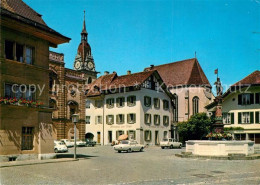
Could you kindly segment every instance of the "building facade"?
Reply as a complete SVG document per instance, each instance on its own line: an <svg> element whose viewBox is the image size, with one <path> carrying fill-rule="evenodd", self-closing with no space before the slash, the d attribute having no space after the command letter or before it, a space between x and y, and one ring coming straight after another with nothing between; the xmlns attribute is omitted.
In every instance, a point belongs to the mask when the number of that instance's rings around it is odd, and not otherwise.
<svg viewBox="0 0 260 185"><path fill-rule="evenodd" d="M39 14L32 9L22 1L18 0L8 1L10 0L1 0L1 30L0 83L0 95L1 99L0 108L0 160L6 161L36 158L41 158L53 152L53 134L54 132L51 117L52 111L49 107L49 89L44 87L49 85L48 79L49 73L49 47L56 47L60 44L68 42L70 39L60 34L47 26Z"/></svg>
<svg viewBox="0 0 260 185"><path fill-rule="evenodd" d="M222 113L223 111L223 122L226 128L234 127L243 129L232 129L229 131L233 133L234 139L239 140L250 140L255 141L256 144L260 145L260 71L255 71L240 81L231 86L223 96Z"/></svg>
<svg viewBox="0 0 260 185"><path fill-rule="evenodd" d="M49 85L50 103L51 107L55 109L52 115L52 119L54 124L55 132L54 139L74 139L74 125L71 120L71 116L74 114L79 114L79 122L77 125L77 139L84 140L85 136L85 103L86 99L85 94L85 87L97 78L97 73L95 69L94 59L91 52L91 48L87 40L88 38L88 34L86 30L85 21L85 17L84 15L83 28L81 34L81 41L78 47L74 63L74 69L65 68L64 55L60 53L50 52L49 57L50 64L49 65L50 72L49 77Z"/></svg>
<svg viewBox="0 0 260 185"><path fill-rule="evenodd" d="M145 71L157 70L162 78L165 84L170 91L173 95L174 98L173 101L174 106L173 113L172 138L178 138L178 134L176 126L178 122L186 121L193 115L197 113L203 112L207 112L207 109L204 107L213 101L214 97L211 90L212 88L196 57L188 60L179 61L167 64L156 66L151 65L149 68L145 68Z"/></svg>
<svg viewBox="0 0 260 185"><path fill-rule="evenodd" d="M119 136L124 134L128 135L128 139L133 139L138 141L139 143L147 145L158 145L160 140L170 137L170 127L172 120L172 109L171 94L166 90L166 86L160 87L162 80L157 71L151 71L145 72L131 74L128 71L128 75L119 76L115 73L103 75L91 84L87 93L86 112L86 138L92 139L103 145L108 145L117 140Z"/></svg>

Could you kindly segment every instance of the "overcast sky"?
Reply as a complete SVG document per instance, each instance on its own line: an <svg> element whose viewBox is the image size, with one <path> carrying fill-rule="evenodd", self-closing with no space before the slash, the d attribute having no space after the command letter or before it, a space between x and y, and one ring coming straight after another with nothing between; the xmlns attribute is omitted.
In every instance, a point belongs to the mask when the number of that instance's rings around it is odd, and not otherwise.
<svg viewBox="0 0 260 185"><path fill-rule="evenodd" d="M96 68L102 74L106 71L112 72L115 71L120 75L125 74L128 69L135 73L141 71L152 64L157 65L163 64L195 57L194 56L196 50L198 59L212 86L217 78L214 74L214 69L218 68L221 79L223 83L229 85L235 83L254 71L259 70L260 62L260 0L234 0L230 1L218 0L199 1L183 0L157 0L55 0L23 0L30 6L39 13L43 15L43 18L47 25L64 35L72 39L69 44L60 45L57 49L50 48L54 51L64 53L67 68L72 68L78 45L80 42L80 33L82 29L83 17L83 10L86 10L86 25L88 33L88 39L92 49L92 53L94 57Z"/></svg>

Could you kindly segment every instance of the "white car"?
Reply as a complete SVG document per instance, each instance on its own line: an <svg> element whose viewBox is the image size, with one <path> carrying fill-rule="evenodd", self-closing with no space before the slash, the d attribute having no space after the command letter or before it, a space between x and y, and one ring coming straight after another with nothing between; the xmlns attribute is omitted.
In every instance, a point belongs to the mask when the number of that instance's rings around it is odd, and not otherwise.
<svg viewBox="0 0 260 185"><path fill-rule="evenodd" d="M121 151L126 151L130 153L130 152L134 151L138 151L142 152L144 148L144 145L141 145L137 143L137 141L122 140L120 143L120 144L113 146L114 150L118 151L118 153L121 153Z"/></svg>
<svg viewBox="0 0 260 185"><path fill-rule="evenodd" d="M85 141L77 140L76 141L76 145L80 147L86 146L86 142ZM73 142L73 147L74 145L75 140L73 139L70 141Z"/></svg>
<svg viewBox="0 0 260 185"><path fill-rule="evenodd" d="M54 141L54 151L55 153L62 152L68 152L68 149L64 142L60 141Z"/></svg>
<svg viewBox="0 0 260 185"><path fill-rule="evenodd" d="M176 140L169 138L170 139L166 138L164 139L160 142L161 149L162 148L163 149L167 147L172 149L173 148L181 148L182 147L182 143L176 141Z"/></svg>
<svg viewBox="0 0 260 185"><path fill-rule="evenodd" d="M74 142L70 141L72 140L66 139L61 139L61 141L63 141L66 145L68 147L73 147L74 146Z"/></svg>

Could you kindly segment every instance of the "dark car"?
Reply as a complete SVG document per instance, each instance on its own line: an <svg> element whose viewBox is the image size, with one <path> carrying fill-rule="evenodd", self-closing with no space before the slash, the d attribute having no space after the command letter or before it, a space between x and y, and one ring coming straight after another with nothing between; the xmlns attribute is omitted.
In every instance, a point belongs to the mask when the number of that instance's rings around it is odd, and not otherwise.
<svg viewBox="0 0 260 185"><path fill-rule="evenodd" d="M90 140L91 139L86 139L86 146L90 146L94 147L96 145L96 141Z"/></svg>

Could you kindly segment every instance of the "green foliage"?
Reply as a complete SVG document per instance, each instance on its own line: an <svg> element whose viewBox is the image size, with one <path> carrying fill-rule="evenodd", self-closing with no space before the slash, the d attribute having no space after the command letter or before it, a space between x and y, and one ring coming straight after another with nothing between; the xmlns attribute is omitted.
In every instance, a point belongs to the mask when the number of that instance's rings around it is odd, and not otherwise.
<svg viewBox="0 0 260 185"><path fill-rule="evenodd" d="M178 123L178 130L181 143L182 142L184 142L188 140L199 140L206 136L211 130L212 123L212 119L209 118L206 113L198 113L198 114L191 116L191 118L186 122L182 122Z"/></svg>
<svg viewBox="0 0 260 185"><path fill-rule="evenodd" d="M244 128L240 127L226 127L225 126L224 131L229 131L240 130L244 130Z"/></svg>

